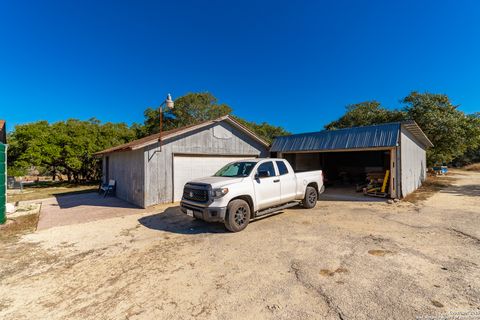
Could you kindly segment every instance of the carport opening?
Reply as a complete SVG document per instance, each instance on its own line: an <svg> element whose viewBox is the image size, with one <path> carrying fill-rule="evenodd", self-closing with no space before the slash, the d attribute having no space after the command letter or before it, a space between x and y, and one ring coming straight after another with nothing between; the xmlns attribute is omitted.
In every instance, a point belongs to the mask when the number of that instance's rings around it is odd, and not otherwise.
<svg viewBox="0 0 480 320"><path fill-rule="evenodd" d="M376 186L382 186L386 171L389 170L389 174L385 191L388 194L387 197L391 196L390 182L391 182L391 150L375 150L373 151L354 151L332 152L292 153L283 154L283 158L289 161L296 172L300 172L314 170L322 170L324 175L324 183L326 187L326 191L322 198L337 200L371 200L372 197L364 195L363 191L364 187L371 191L372 184L368 184L374 177Z"/></svg>

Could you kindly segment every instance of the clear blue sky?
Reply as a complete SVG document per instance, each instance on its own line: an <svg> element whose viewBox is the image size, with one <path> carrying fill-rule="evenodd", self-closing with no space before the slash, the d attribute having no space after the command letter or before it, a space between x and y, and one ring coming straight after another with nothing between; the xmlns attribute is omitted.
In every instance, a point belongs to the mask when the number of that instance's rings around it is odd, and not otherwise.
<svg viewBox="0 0 480 320"><path fill-rule="evenodd" d="M10 131L15 124L43 120L56 121L71 118L87 119L94 116L103 121L124 122L142 122L145 107L158 105L169 91L175 98L189 92L209 91L232 107L238 116L258 122L264 121L283 126L293 132L314 131L343 114L345 105L372 99L378 100L388 107L400 107L399 100L413 90L446 93L467 113L480 111L480 1L337 1L68 1L34 1L0 0L0 117L8 121Z"/></svg>

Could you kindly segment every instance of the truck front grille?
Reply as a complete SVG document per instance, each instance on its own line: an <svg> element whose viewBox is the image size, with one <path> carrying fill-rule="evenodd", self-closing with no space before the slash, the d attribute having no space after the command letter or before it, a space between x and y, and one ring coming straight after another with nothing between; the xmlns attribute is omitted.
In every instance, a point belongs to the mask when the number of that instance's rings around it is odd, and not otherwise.
<svg viewBox="0 0 480 320"><path fill-rule="evenodd" d="M208 200L208 190L204 189L200 189L189 187L188 185L184 187L183 197L184 199L199 202L207 202Z"/></svg>

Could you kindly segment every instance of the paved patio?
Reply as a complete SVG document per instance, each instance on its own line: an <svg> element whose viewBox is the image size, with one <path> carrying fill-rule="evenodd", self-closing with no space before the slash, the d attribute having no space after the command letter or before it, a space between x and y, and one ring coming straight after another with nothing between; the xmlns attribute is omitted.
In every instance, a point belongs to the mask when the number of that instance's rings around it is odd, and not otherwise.
<svg viewBox="0 0 480 320"><path fill-rule="evenodd" d="M82 223L98 220L124 216L143 212L145 210L127 202L114 197L108 197L104 198L96 193L85 193L83 194L69 195L41 200L42 204L39 221L37 228L39 230L60 226Z"/></svg>

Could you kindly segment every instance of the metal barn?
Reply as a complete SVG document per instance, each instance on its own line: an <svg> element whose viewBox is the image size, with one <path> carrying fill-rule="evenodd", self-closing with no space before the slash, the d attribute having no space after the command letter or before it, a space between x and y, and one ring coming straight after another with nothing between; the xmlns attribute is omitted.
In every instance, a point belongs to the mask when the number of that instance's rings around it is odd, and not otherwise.
<svg viewBox="0 0 480 320"><path fill-rule="evenodd" d="M103 181L107 182L111 179L116 180L116 196L141 207L146 207L161 203L175 202L181 200L184 184L189 180L211 175L228 163L236 160L268 156L268 143L260 138L247 128L231 117L227 116L218 119L191 126L163 132L160 146L159 141L160 135L156 134L96 153L103 158Z"/></svg>
<svg viewBox="0 0 480 320"><path fill-rule="evenodd" d="M335 185L354 185L365 180L366 173L377 171L389 171L388 184L388 193L391 198L400 198L404 197L418 188L426 178L426 148L434 146L428 138L414 121L409 121L335 130L330 130L279 137L274 140L270 150L273 156L287 159L297 171L323 169L328 183Z"/></svg>

